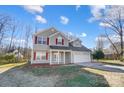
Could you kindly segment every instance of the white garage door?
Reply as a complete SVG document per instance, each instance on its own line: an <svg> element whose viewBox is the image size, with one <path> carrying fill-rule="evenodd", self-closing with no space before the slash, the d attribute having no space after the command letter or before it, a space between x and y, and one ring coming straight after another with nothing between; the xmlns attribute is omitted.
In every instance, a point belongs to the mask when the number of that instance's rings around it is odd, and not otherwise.
<svg viewBox="0 0 124 93"><path fill-rule="evenodd" d="M74 52L74 63L89 62L91 60L90 57L90 53L88 52Z"/></svg>

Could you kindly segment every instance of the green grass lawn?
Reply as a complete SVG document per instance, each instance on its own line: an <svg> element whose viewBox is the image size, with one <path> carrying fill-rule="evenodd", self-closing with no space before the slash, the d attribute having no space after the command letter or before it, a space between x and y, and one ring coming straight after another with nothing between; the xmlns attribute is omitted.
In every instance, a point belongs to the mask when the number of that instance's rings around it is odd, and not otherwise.
<svg viewBox="0 0 124 93"><path fill-rule="evenodd" d="M48 76L51 75L59 75L60 77L58 81L55 86L60 87L74 87L72 86L77 87L92 87L90 86L97 87L102 87L109 86L107 82L104 78L103 76L96 74L94 74L85 70L82 70L80 66L58 66L54 67L46 67L48 68L44 67L46 68L38 67L31 67L30 70L34 75L38 76L45 75L45 76L48 75Z"/></svg>
<svg viewBox="0 0 124 93"><path fill-rule="evenodd" d="M124 66L124 62L120 62L119 60L99 60L98 62L104 63L107 64L115 65Z"/></svg>
<svg viewBox="0 0 124 93"><path fill-rule="evenodd" d="M26 63L28 61L26 59L22 59L17 61L13 61L9 62L8 60L4 59L0 59L0 66L12 64L14 64L18 63L16 64L21 63Z"/></svg>

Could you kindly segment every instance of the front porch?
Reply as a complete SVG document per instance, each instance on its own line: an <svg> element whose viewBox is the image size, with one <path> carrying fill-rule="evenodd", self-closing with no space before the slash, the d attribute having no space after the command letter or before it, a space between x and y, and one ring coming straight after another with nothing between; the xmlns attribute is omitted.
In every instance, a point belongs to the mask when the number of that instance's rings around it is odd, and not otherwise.
<svg viewBox="0 0 124 93"><path fill-rule="evenodd" d="M72 52L71 51L63 50L50 50L50 55L49 53L50 60L49 58L50 65L55 64L67 64L72 63L72 59L71 61L72 57Z"/></svg>

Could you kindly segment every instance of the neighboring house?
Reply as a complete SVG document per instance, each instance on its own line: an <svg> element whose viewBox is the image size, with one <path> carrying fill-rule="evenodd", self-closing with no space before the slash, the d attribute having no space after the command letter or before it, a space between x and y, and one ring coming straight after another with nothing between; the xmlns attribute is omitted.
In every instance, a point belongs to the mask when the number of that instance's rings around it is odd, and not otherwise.
<svg viewBox="0 0 124 93"><path fill-rule="evenodd" d="M14 54L16 58L23 58L23 55L19 52L17 51L19 50L14 50L13 53Z"/></svg>
<svg viewBox="0 0 124 93"><path fill-rule="evenodd" d="M114 44L117 49L120 54L121 52L121 43L119 42L115 42ZM111 53L116 53L116 52L115 48L111 45L109 47L111 51ZM124 47L124 43L123 41L123 45Z"/></svg>
<svg viewBox="0 0 124 93"><path fill-rule="evenodd" d="M54 28L52 28L38 32L36 32L33 36L33 48L31 60L31 64L43 63L56 64L63 64L74 63L87 62L91 61L91 59L90 55L91 51L87 48L85 47L81 44L81 40L77 39L76 39L72 41L71 41L61 32L60 32Z"/></svg>
<svg viewBox="0 0 124 93"><path fill-rule="evenodd" d="M12 54L17 58L22 59L23 57L22 53L20 52L16 49L12 49L8 51L8 54Z"/></svg>

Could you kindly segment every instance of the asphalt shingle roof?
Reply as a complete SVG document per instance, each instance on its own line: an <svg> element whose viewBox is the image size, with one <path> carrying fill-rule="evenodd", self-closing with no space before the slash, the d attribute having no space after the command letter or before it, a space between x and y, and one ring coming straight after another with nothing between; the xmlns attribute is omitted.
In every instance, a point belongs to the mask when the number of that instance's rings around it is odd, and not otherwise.
<svg viewBox="0 0 124 93"><path fill-rule="evenodd" d="M70 47L62 46L50 46L50 49L56 49L63 50L67 50L80 51L92 51L87 48L83 46L82 47L78 47L68 46Z"/></svg>

